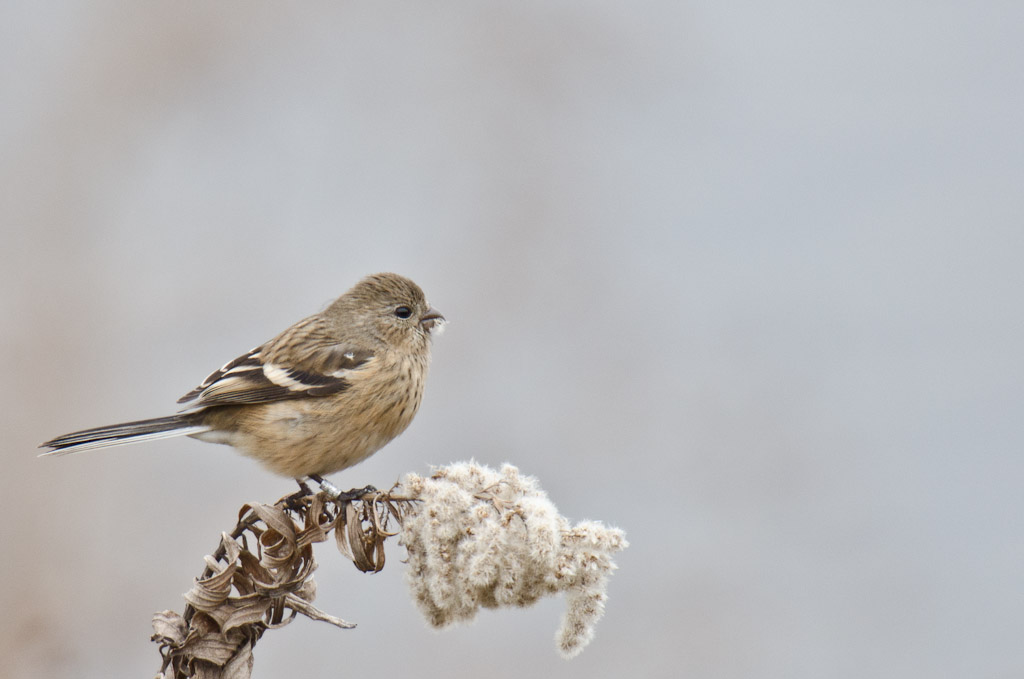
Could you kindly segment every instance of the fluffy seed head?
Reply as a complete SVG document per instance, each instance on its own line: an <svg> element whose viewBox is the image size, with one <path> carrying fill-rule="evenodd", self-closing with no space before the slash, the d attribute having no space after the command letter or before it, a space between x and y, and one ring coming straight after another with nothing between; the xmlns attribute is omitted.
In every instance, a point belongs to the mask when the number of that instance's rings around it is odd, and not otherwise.
<svg viewBox="0 0 1024 679"><path fill-rule="evenodd" d="M555 508L534 478L520 475L518 469L507 464L499 472L470 461L439 468L428 478L407 474L397 490L421 501L411 503L404 517L401 539L409 554L408 581L414 598L429 623L437 628L472 619L480 607L527 606L546 595L565 591L567 609L555 641L565 657L575 656L591 641L595 623L603 615L607 581L616 566L610 557L627 546L623 531L590 520L573 526Z"/></svg>

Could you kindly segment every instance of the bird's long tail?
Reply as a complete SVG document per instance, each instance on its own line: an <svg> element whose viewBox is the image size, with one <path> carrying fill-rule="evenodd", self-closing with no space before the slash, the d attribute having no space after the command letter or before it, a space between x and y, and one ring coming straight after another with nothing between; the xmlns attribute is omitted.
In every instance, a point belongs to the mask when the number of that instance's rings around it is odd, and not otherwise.
<svg viewBox="0 0 1024 679"><path fill-rule="evenodd" d="M196 417L197 413L190 413L130 422L94 428L62 435L40 445L41 448L52 448L39 456L70 454L94 449L193 434L206 431L210 428L200 423Z"/></svg>

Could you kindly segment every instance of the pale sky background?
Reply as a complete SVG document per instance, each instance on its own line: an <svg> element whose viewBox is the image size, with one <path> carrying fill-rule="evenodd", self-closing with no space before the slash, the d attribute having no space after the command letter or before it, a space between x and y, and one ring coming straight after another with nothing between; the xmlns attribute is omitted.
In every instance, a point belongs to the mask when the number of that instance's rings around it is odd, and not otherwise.
<svg viewBox="0 0 1024 679"><path fill-rule="evenodd" d="M176 400L212 370L322 306L367 273L389 269L415 278L451 324L436 346L424 405L410 430L370 461L333 478L340 486L388 485L403 473L469 457L536 475L564 514L619 525L629 536L594 643L571 662L554 651L561 599L526 610L486 612L471 626L430 632L409 599L397 545L383 574L362 576L327 544L318 546L319 607L360 624L350 632L302 619L257 644L255 676L630 677L733 679L992 678L1024 677L1024 4L1017 2L730 3L647 0L308 2L9 2L0 6L0 151L4 472L0 477L0 676L54 678L149 677L159 668L149 620L154 611L183 608L182 596L245 501L273 501L294 487L226 448L184 439L52 460L35 458L38 442L69 430L173 412Z"/></svg>

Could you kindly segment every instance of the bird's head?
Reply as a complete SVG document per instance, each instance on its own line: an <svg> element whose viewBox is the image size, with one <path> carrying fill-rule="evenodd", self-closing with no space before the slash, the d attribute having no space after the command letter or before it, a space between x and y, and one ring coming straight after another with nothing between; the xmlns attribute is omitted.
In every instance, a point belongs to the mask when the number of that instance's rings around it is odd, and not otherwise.
<svg viewBox="0 0 1024 679"><path fill-rule="evenodd" d="M429 305L421 288L408 278L392 273L379 273L365 277L331 306L341 306L348 318L355 319L362 328L393 347L413 350L427 346L432 332L440 332L445 322L445 317Z"/></svg>

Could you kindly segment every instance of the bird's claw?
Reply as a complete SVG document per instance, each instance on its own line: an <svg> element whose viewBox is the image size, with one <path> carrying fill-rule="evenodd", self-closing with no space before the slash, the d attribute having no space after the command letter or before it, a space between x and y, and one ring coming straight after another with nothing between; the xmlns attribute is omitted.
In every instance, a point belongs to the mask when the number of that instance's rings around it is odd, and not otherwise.
<svg viewBox="0 0 1024 679"><path fill-rule="evenodd" d="M331 500L338 501L350 501L359 499L365 495L377 492L375 486L369 485L359 489L353 489L346 492L342 491L333 484L319 475L310 475L309 478L319 484L321 492L324 492Z"/></svg>

